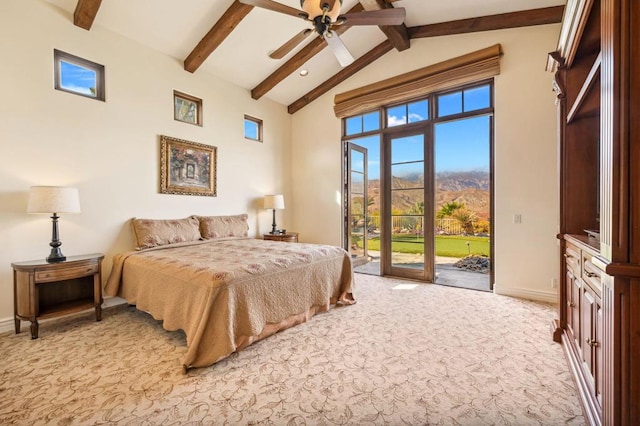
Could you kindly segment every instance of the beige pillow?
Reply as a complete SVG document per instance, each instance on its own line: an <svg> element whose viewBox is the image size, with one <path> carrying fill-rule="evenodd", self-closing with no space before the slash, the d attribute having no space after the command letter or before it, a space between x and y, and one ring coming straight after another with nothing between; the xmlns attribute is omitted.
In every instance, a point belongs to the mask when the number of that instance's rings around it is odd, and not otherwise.
<svg viewBox="0 0 640 426"><path fill-rule="evenodd" d="M142 219L132 218L132 225L136 241L136 248L141 249L182 242L196 241L201 239L199 228L199 222L196 217L192 216L184 219L169 219L165 220L149 219Z"/></svg>
<svg viewBox="0 0 640 426"><path fill-rule="evenodd" d="M239 214L241 215L223 216L205 216L207 217L197 216L197 217L200 222L200 233L204 239L235 238L243 238L248 237L248 214Z"/></svg>

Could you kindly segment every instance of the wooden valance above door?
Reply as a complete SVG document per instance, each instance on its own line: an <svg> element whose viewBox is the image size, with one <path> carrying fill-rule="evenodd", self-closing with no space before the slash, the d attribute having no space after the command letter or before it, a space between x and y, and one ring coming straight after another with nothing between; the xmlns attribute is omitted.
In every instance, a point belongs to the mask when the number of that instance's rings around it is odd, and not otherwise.
<svg viewBox="0 0 640 426"><path fill-rule="evenodd" d="M436 91L444 90L498 75L500 71L499 60L502 53L500 43L496 45L435 64L407 73L336 95L334 99L334 111L338 118L356 115L387 105L406 101L424 96Z"/></svg>

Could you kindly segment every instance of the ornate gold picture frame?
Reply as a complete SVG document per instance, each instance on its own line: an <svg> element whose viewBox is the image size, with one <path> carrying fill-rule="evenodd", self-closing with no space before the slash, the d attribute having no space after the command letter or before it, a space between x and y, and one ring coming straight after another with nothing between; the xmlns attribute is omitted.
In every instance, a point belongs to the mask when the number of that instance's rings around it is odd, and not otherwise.
<svg viewBox="0 0 640 426"><path fill-rule="evenodd" d="M160 139L160 193L186 195L217 196L216 182L217 148L212 146L183 140L162 135Z"/></svg>

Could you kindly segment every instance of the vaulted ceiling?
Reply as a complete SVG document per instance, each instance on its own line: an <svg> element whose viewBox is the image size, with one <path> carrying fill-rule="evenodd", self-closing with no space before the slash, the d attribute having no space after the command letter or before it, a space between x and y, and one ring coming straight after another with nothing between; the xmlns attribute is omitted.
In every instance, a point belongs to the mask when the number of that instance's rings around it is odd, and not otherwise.
<svg viewBox="0 0 640 426"><path fill-rule="evenodd" d="M412 40L423 38L561 22L565 0L447 0L437 1L415 0L343 0L342 13L404 7L407 15L403 24L392 26L343 26L339 28L341 38L356 60L342 69L322 38L310 36L282 59L270 59L269 53L306 28L310 27L309 23L286 14L244 4L237 0L189 0L185 1L165 0L46 0L74 17L71 23L88 31L99 26L180 60L186 72L207 72L249 90L254 99L266 97L287 106L290 113L295 112L393 49L401 52L411 48ZM300 9L300 0L276 0L284 5ZM299 75L302 69L309 71L307 76Z"/></svg>

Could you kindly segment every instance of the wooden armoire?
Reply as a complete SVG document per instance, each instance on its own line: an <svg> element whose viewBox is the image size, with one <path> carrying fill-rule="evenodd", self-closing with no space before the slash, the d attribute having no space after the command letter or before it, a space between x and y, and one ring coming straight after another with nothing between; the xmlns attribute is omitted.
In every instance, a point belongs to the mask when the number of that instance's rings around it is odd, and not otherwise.
<svg viewBox="0 0 640 426"><path fill-rule="evenodd" d="M559 315L553 326L554 339L562 344L589 424L640 425L640 0L567 0L557 50L549 54L547 69L555 73L554 88L557 94L560 186L560 210L559 233L562 261L559 294Z"/></svg>

